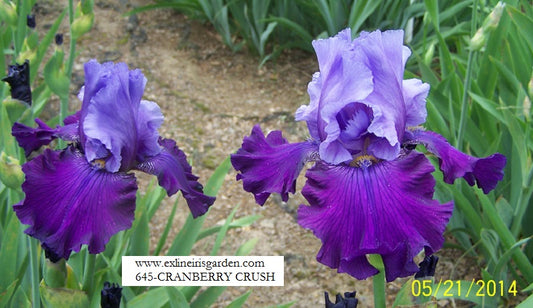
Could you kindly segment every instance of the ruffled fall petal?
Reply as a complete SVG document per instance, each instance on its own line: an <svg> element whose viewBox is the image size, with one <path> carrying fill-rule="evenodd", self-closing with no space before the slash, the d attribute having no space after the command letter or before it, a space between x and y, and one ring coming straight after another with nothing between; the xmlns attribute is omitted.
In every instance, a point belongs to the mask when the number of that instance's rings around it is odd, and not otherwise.
<svg viewBox="0 0 533 308"><path fill-rule="evenodd" d="M138 169L138 170L158 176L159 185L165 188L169 196L180 190L183 196L186 200L192 214L195 218L204 214L214 202L216 198L209 196L203 194L203 186L196 180L199 178L192 174L192 168L188 163L185 155L176 145L174 140L160 138L159 143L162 148L160 153L147 159L135 167Z"/></svg>
<svg viewBox="0 0 533 308"><path fill-rule="evenodd" d="M46 149L43 154L24 164L22 168L26 176L26 180L21 187L27 196L21 203L14 205L14 209L21 222L30 226L25 232L30 235L40 240L45 247L53 252L56 256L67 259L72 251L79 251L82 244L87 244L89 252L95 254L103 251L111 236L120 231L130 228L134 218L135 198L137 187L134 174L110 173L89 164L81 153L70 147L61 152Z"/></svg>
<svg viewBox="0 0 533 308"><path fill-rule="evenodd" d="M12 134L16 139L18 143L24 150L27 157L34 151L45 145L47 145L55 139L60 138L67 141L75 141L79 138L78 131L78 123L74 121L70 121L74 118L66 118L65 121L67 125L63 126L59 126L55 129L50 128L48 125L38 118L36 118L35 121L39 127L33 128L17 122L12 126Z"/></svg>
<svg viewBox="0 0 533 308"><path fill-rule="evenodd" d="M411 142L421 143L425 145L428 151L436 155L439 159L440 168L444 175L444 181L449 184L452 184L456 178L463 177L472 187L475 183L486 194L495 188L498 182L503 179L504 174L503 170L506 164L506 157L499 153L494 154L484 158L479 158L468 155L458 150L449 144L444 137L434 132L417 129L412 132Z"/></svg>
<svg viewBox="0 0 533 308"><path fill-rule="evenodd" d="M385 267L386 277L388 281L414 274L419 270L413 259L423 248L429 254L441 248L444 240L442 234L452 213L453 203L439 204L433 197L435 181L432 176L433 167L423 154L413 152L408 155L395 161L385 161L366 167L334 166L319 162L305 174L308 180L302 191L311 206L300 206L298 213L298 221L303 227L311 229L317 237L322 240L322 247L317 256L318 261L341 272L345 272L358 279L364 279L378 272L367 260L366 254L381 254Z"/></svg>
<svg viewBox="0 0 533 308"><path fill-rule="evenodd" d="M244 138L242 146L236 153L231 155L231 161L234 168L240 172L237 176L237 180L243 179L243 187L245 191L253 193L256 201L259 205L263 205L271 193L279 193L284 201L288 201L288 193L294 193L297 178L306 161L310 160L312 153L317 151L317 146L310 142L295 143L291 144L282 136L281 131L273 131L265 137L259 125L254 125L250 136Z"/></svg>

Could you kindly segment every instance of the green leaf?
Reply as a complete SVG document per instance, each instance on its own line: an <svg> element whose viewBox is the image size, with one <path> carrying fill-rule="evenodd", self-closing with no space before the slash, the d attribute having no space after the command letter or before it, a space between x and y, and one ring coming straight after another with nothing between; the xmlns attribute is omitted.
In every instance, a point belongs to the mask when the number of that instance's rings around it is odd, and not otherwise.
<svg viewBox="0 0 533 308"><path fill-rule="evenodd" d="M57 307L72 308L85 307L89 306L89 301L88 297L86 293L80 290L75 290L63 288L53 288L42 285L40 287L41 298L46 308L47 307Z"/></svg>
<svg viewBox="0 0 533 308"><path fill-rule="evenodd" d="M174 287L167 287L165 288L168 294L169 300L170 308L189 308L190 306L185 297L178 288Z"/></svg>
<svg viewBox="0 0 533 308"><path fill-rule="evenodd" d="M140 294L129 301L127 307L130 308L144 308L148 307L153 308L157 308L165 306L169 300L169 294L166 289L166 287L157 287L151 289L148 291Z"/></svg>
<svg viewBox="0 0 533 308"><path fill-rule="evenodd" d="M0 260L2 260L2 266L0 266L0 290L5 290L15 280L17 264L19 247L19 235L21 231L21 226L18 219L15 215L12 215L2 235L2 238L0 250Z"/></svg>
<svg viewBox="0 0 533 308"><path fill-rule="evenodd" d="M176 212L178 200L177 198L173 206L171 213L168 218L167 221L165 228L160 237L158 241L158 243L154 252L154 255L159 255L160 252L166 242L167 237L172 225L175 214Z"/></svg>
<svg viewBox="0 0 533 308"><path fill-rule="evenodd" d="M351 29L352 33L357 33L362 24L366 21L371 14L375 11L382 2L381 0L375 1L377 0L362 0L360 1L354 1L350 9L350 13L348 19L348 24Z"/></svg>
<svg viewBox="0 0 533 308"><path fill-rule="evenodd" d="M249 290L249 291L232 301L226 308L241 308L244 304L252 292L252 290Z"/></svg>
<svg viewBox="0 0 533 308"><path fill-rule="evenodd" d="M230 223L229 226L230 229L237 228L245 227L250 225L257 220L263 216L259 215L252 215L240 218ZM218 232L222 227L221 225L217 225L219 226L215 226L204 229L199 233L197 240L200 240L208 236Z"/></svg>
<svg viewBox="0 0 533 308"><path fill-rule="evenodd" d="M219 249L222 243L229 228L229 225L231 221L232 221L235 214L239 207L238 205L237 205L228 216L224 224L218 233L213 246L211 253L212 256L217 255Z"/></svg>
<svg viewBox="0 0 533 308"><path fill-rule="evenodd" d="M533 19L525 15L517 9L511 6L506 6L506 10L511 18L511 19L516 26L521 35L527 42L531 51L533 51L533 33L526 29L533 29Z"/></svg>
<svg viewBox="0 0 533 308"><path fill-rule="evenodd" d="M258 242L258 238L254 238L254 239L249 240L245 243L241 245L238 249L235 254L237 256L241 256L248 255Z"/></svg>
<svg viewBox="0 0 533 308"><path fill-rule="evenodd" d="M518 308L525 308L532 307L533 305L533 295L530 295L529 297L517 306L515 307Z"/></svg>
<svg viewBox="0 0 533 308"><path fill-rule="evenodd" d="M19 280L15 280L9 285L5 289L1 289L0 294L0 307L6 307L18 284Z"/></svg>
<svg viewBox="0 0 533 308"><path fill-rule="evenodd" d="M149 251L150 231L148 218L146 212L140 217L136 219L137 222L135 227L132 231L130 240L129 241L129 246L128 255L137 256L144 256L148 255Z"/></svg>
<svg viewBox="0 0 533 308"><path fill-rule="evenodd" d="M206 290L198 295L195 300L191 303L190 307L193 308L207 308L211 306L217 300L227 287L217 286L212 286L214 287L210 287Z"/></svg>

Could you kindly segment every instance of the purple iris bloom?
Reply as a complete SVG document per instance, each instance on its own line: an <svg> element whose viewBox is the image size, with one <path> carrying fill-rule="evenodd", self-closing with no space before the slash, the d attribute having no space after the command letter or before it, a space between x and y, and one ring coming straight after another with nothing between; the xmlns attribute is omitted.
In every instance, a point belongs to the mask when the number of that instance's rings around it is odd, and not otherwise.
<svg viewBox="0 0 533 308"><path fill-rule="evenodd" d="M61 151L47 149L21 167L27 177L22 187L26 197L13 207L21 222L30 226L25 232L41 241L44 246L58 256L67 259L73 251L79 251L82 244L87 244L89 252L94 254L102 252L111 236L120 231L130 228L134 218L135 202L137 187L135 175L129 170L139 170L157 176L159 183L167 192L169 196L180 190L185 198L194 217L203 215L216 198L203 195L203 187L192 172L185 155L176 145L174 140L161 138L157 132L163 121L163 116L157 103L142 100L146 79L140 70L129 70L126 64L99 63L93 59L84 65L86 82L79 95L82 105L81 110L65 119L64 125L53 129L37 118L38 128L32 128L16 122L11 131L27 155L58 137L71 143Z"/></svg>
<svg viewBox="0 0 533 308"><path fill-rule="evenodd" d="M425 104L430 86L417 79L403 80L405 64L411 52L403 43L403 30L364 32L352 41L350 29L345 29L333 38L313 41L318 60L320 71L314 74L308 88L311 104L302 106L296 112L296 120L306 121L312 139L299 143L288 143L279 130L265 136L258 125L253 128L250 136L244 138L242 146L230 159L245 190L254 194L257 203L263 205L271 193L279 193L285 202L289 192L294 194L296 180L305 163L311 161L315 163L306 173L307 181L301 192L311 206L301 205L298 212L298 220L300 225L313 231L323 244L316 258L319 262L362 280L379 272L367 260L368 254L380 254L384 263L388 281L414 274L420 269L412 259L423 250L429 255L441 248L444 240L442 235L453 211L453 201L442 204L433 199L435 180L432 175L434 168L425 155L414 150L417 144L422 144L439 159L445 182L453 183L456 178L463 177L471 185L476 184L487 194L502 179L506 158L499 153L480 159L463 153L454 148L441 136L420 127L426 118Z"/></svg>

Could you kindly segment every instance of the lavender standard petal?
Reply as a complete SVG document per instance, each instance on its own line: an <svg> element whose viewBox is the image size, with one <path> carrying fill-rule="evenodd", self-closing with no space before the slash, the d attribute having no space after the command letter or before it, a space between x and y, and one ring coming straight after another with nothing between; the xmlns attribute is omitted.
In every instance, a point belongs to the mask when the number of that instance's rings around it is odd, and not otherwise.
<svg viewBox="0 0 533 308"><path fill-rule="evenodd" d="M373 134L377 137L385 138L389 144L389 148L387 151L374 153L375 156L382 159L389 160L396 158L400 149L400 144L406 124L406 107L403 95L403 76L405 60L410 53L408 48L403 45L403 31L390 31L382 32L378 30L370 33L364 32L354 40L354 45L361 49L366 56L366 64L372 72L374 88L371 94L369 95L361 102L372 108L374 117L372 122L368 128L368 132Z"/></svg>
<svg viewBox="0 0 533 308"><path fill-rule="evenodd" d="M80 130L82 145L85 149L88 160L101 159L106 159L106 169L111 172L115 172L119 170L127 170L134 166L137 154L138 138L137 120L140 103L146 80L139 70L129 71L125 63L108 63L100 64L93 60L85 64L85 85L83 89L83 94L78 95L83 99L80 121ZM105 152L106 158L100 155ZM93 147L99 143L101 146ZM89 142L92 146L86 146Z"/></svg>
<svg viewBox="0 0 533 308"><path fill-rule="evenodd" d="M313 41L313 45L318 59L320 72L313 75L313 79L307 88L310 96L310 104L302 106L296 111L296 121L304 120L308 123L308 127L311 135L315 140L320 141L334 142L338 137L339 129L336 123L336 114L348 104L360 101L366 97L373 89L372 76L370 71L364 62L364 54L358 49L353 49L350 29L345 29L333 38ZM334 125L328 129L329 133L325 131L328 125Z"/></svg>
<svg viewBox="0 0 533 308"><path fill-rule="evenodd" d="M134 175L121 173L109 173L102 169L98 169L90 165L80 152L70 147L61 152L46 149L43 154L24 164L22 168L26 176L26 180L21 187L26 195L25 199L14 207L17 216L23 224L29 225L25 232L38 239L58 256L67 259L72 251L79 251L82 244L87 244L90 253L96 254L102 252L111 236L120 231L130 228L134 218L135 198L137 187Z"/></svg>
<svg viewBox="0 0 533 308"><path fill-rule="evenodd" d="M149 157L157 155L161 152L161 147L159 144L159 138L158 129L163 122L164 118L159 106L155 103L150 101L141 100L136 122L137 128L137 147L136 160L140 162L144 161Z"/></svg>
<svg viewBox="0 0 533 308"><path fill-rule="evenodd" d="M135 167L139 170L157 176L159 181L159 185L166 189L169 196L180 190L187 202L192 214L195 218L206 213L209 208L214 202L215 198L204 194L202 185L196 180L199 178L192 174L192 168L187 162L185 154L178 148L173 140L167 139L160 139L159 143L162 147L162 150L159 154L149 158Z"/></svg>
<svg viewBox="0 0 533 308"><path fill-rule="evenodd" d="M431 175L434 168L424 155L413 152L404 158L394 161L385 161L366 167L357 168L344 166L335 166L319 163L305 174L308 180L302 191L311 206L300 206L298 213L298 221L303 227L311 229L317 237L322 240L322 247L317 256L318 261L341 272L345 272L358 279L364 279L378 272L366 259L366 254L378 254L382 256L388 281L414 274L419 269L412 259L423 249L431 253L441 248L444 240L442 236L453 209L453 203L439 204L433 197L435 181Z"/></svg>
<svg viewBox="0 0 533 308"><path fill-rule="evenodd" d="M250 136L244 138L242 146L236 153L231 155L231 161L234 168L240 172L237 176L237 180L242 179L244 190L253 193L258 204L263 205L271 193L279 193L284 201L288 201L288 193L294 193L297 178L306 161L310 161L310 155L317 150L317 146L310 142L306 142L291 144L286 141L282 136L280 131L272 131L266 138L258 125L254 125Z"/></svg>
<svg viewBox="0 0 533 308"><path fill-rule="evenodd" d="M424 144L428 150L439 158L439 162L440 168L444 175L444 182L451 184L458 178L463 177L472 186L477 183L477 186L482 189L485 195L496 187L498 181L502 180L504 175L503 170L506 164L506 157L499 153L494 154L484 158L479 158L468 155L456 149L449 144L444 137L434 132L418 129L413 131L410 137L411 142Z"/></svg>

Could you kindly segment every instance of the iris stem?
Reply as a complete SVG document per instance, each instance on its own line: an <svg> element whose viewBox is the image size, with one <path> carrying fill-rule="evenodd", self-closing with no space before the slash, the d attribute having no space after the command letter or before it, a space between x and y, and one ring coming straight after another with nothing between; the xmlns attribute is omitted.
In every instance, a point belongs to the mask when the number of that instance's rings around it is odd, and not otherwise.
<svg viewBox="0 0 533 308"><path fill-rule="evenodd" d="M372 277L373 284L374 302L374 307L379 308L386 308L386 297L385 288L386 284L385 279L385 270L383 262L381 256L377 254L368 255L370 264L379 270L379 273Z"/></svg>
<svg viewBox="0 0 533 308"><path fill-rule="evenodd" d="M465 77L463 94L462 98L460 119L458 133L455 145L457 149L462 151L463 146L462 145L463 140L466 126L466 122L468 106L468 102L470 86L472 78L472 73L475 60L477 52L471 49L469 50L468 59L466 73ZM479 1L475 0L472 9L471 35L475 33L477 25L477 5Z"/></svg>
<svg viewBox="0 0 533 308"><path fill-rule="evenodd" d="M92 254L87 251L84 275L83 285L83 289L90 298L91 298L93 291L93 278L95 273L94 272L96 260L96 255Z"/></svg>
<svg viewBox="0 0 533 308"><path fill-rule="evenodd" d="M32 294L31 292L32 303L32 307L39 308L41 304L40 299L39 284L40 278L39 280L38 255L38 250L34 247L36 247L36 243L31 237L27 236L29 250L30 260L31 282L31 286Z"/></svg>
<svg viewBox="0 0 533 308"><path fill-rule="evenodd" d="M72 26L74 19L74 9L73 0L69 0L68 7L70 30L69 56L67 60L65 74L69 81L69 89L70 87L70 83L76 49L76 41L73 37ZM59 124L61 125L68 114L68 109L69 97L68 92L65 97L60 97L60 105ZM64 147L64 142L60 139L60 147Z"/></svg>

